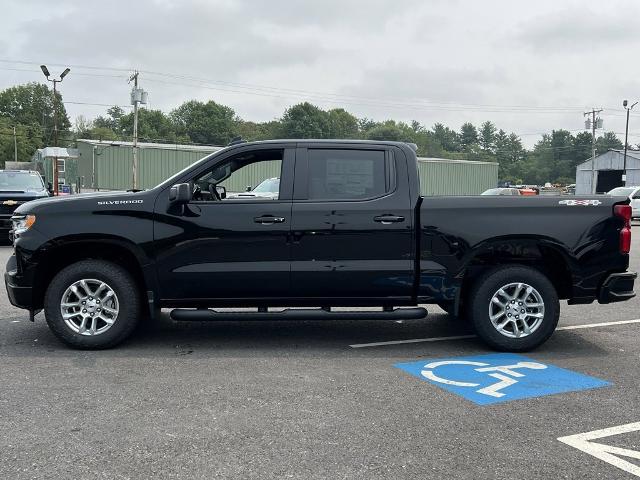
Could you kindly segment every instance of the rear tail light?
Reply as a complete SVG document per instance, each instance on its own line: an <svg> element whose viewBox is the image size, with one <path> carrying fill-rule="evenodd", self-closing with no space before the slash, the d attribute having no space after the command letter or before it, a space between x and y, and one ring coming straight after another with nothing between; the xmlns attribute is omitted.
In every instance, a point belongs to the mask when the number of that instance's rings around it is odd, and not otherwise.
<svg viewBox="0 0 640 480"><path fill-rule="evenodd" d="M620 252L626 254L630 253L631 241L631 224L630 224L632 213L632 209L630 205L614 205L614 214L619 218L623 219L624 223L622 228L620 232Z"/></svg>

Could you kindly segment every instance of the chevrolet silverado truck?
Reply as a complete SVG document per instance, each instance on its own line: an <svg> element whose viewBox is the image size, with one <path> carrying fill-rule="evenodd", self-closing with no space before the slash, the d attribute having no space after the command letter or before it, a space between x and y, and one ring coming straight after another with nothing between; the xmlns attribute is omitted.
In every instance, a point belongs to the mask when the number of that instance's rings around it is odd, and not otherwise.
<svg viewBox="0 0 640 480"><path fill-rule="evenodd" d="M169 308L175 321L302 319L374 319L423 318L427 313L422 304L438 304L453 316L469 319L479 336L493 348L514 351L531 350L548 339L557 326L561 299L570 303L615 302L632 298L636 273L628 272L631 235L629 198L606 196L517 196L421 197L415 145L395 142L285 140L234 144L182 170L154 188L142 191L95 193L32 201L19 206L12 217L14 252L6 265L5 282L11 304L29 311L31 319L41 310L54 335L71 347L89 349L110 348L126 339L141 319L153 319L161 308ZM263 178L281 178L276 198L226 198L226 194L247 180L240 172L263 172ZM378 307L367 310L339 311L335 307Z"/></svg>
<svg viewBox="0 0 640 480"><path fill-rule="evenodd" d="M22 204L35 199L48 197L51 193L45 186L41 176L38 172L26 170L0 170L0 235L3 240L7 238L8 233L11 229L12 225L11 218L16 208Z"/></svg>

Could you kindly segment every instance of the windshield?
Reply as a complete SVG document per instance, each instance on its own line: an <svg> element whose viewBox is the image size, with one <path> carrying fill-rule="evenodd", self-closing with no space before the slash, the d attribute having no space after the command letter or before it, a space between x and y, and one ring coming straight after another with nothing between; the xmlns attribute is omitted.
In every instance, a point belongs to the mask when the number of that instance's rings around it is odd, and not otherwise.
<svg viewBox="0 0 640 480"><path fill-rule="evenodd" d="M265 193L279 193L279 178L273 178L265 180L258 185L252 192Z"/></svg>
<svg viewBox="0 0 640 480"><path fill-rule="evenodd" d="M492 189L490 189L483 192L481 195L499 195L500 193L500 189L496 188Z"/></svg>
<svg viewBox="0 0 640 480"><path fill-rule="evenodd" d="M0 174L0 191L30 191L43 190L44 186L41 177L38 173L30 172L14 172L2 171Z"/></svg>
<svg viewBox="0 0 640 480"><path fill-rule="evenodd" d="M617 196L627 196L631 195L634 190L634 188L624 187L618 187L611 190L607 193L608 195Z"/></svg>

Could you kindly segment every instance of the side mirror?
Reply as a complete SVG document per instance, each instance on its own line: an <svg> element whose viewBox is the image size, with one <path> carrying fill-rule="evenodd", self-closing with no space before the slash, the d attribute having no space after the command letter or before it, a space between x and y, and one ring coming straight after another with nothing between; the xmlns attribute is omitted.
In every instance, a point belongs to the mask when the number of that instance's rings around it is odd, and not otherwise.
<svg viewBox="0 0 640 480"><path fill-rule="evenodd" d="M216 190L221 200L226 198L226 188L223 186L216 186Z"/></svg>
<svg viewBox="0 0 640 480"><path fill-rule="evenodd" d="M192 199L193 193L190 183L183 183L181 184L177 184L171 187L169 194L169 201L173 204L183 204L187 203Z"/></svg>
<svg viewBox="0 0 640 480"><path fill-rule="evenodd" d="M252 186L251 185L247 185L249 186L246 186L246 192L250 192L252 190Z"/></svg>
<svg viewBox="0 0 640 480"><path fill-rule="evenodd" d="M54 192L53 191L53 187L51 182L47 182L47 190L50 196L53 196Z"/></svg>

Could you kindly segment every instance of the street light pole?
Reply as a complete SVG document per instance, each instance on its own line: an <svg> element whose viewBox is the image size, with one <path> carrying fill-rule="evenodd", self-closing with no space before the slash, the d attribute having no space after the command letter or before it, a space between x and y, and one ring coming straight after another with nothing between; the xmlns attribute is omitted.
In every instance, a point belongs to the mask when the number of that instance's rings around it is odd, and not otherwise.
<svg viewBox="0 0 640 480"><path fill-rule="evenodd" d="M13 128L14 144L14 161L16 162L18 161L17 148L17 143L16 128L14 124Z"/></svg>
<svg viewBox="0 0 640 480"><path fill-rule="evenodd" d="M47 80L53 83L53 99L54 121L54 147L56 147L56 156L54 156L53 169L53 178L54 196L58 196L58 163L57 150L58 144L57 101L57 83L62 82L65 76L70 72L70 68L66 68L60 75L60 79L50 78L50 73L48 69L45 65L41 65L40 67Z"/></svg>
<svg viewBox="0 0 640 480"><path fill-rule="evenodd" d="M638 102L636 102L629 107L628 106L628 101L625 99L623 102L623 106L626 110L626 117L625 140L624 147L623 164L623 168L622 181L624 186L626 186L626 166L627 152L628 136L629 120L630 112Z"/></svg>

